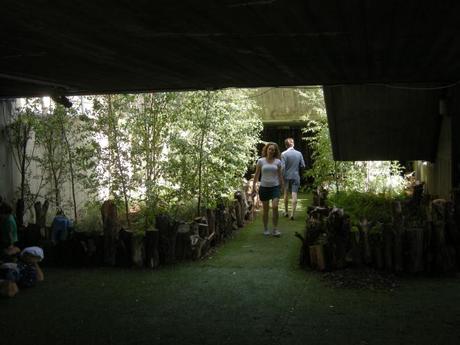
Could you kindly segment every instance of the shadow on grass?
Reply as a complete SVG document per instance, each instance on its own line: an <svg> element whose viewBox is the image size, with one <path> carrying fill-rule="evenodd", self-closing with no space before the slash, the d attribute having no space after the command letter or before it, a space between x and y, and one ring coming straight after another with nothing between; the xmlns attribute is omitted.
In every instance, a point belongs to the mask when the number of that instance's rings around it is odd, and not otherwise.
<svg viewBox="0 0 460 345"><path fill-rule="evenodd" d="M293 236L295 231L302 231L305 225L304 215L309 198L302 196L295 221L280 217L281 238L264 238L259 214L254 222L238 232L232 240L219 247L214 254L202 261L164 267L157 271L107 268L83 269L47 269L45 282L35 288L21 291L15 299L0 299L0 339L3 344L242 344L458 344L460 340L460 308L459 279L402 279L400 288L390 291L377 291L330 288L322 282L318 273L302 271L297 264L301 242Z"/></svg>

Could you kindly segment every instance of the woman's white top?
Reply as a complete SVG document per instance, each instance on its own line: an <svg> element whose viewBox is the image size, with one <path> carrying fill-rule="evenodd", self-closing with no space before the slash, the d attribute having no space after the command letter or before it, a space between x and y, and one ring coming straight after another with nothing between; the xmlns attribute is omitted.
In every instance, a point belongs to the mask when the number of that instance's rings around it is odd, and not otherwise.
<svg viewBox="0 0 460 345"><path fill-rule="evenodd" d="M266 158L262 156L257 162L257 164L260 168L261 173L260 186L265 187L272 187L277 186L280 184L278 172L278 169L281 169L283 163L279 159L275 158L272 163L268 163Z"/></svg>

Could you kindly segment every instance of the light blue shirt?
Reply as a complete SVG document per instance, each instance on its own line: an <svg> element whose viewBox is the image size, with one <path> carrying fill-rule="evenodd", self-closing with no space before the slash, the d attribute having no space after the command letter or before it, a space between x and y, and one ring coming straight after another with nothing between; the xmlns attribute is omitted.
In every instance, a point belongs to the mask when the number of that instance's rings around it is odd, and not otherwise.
<svg viewBox="0 0 460 345"><path fill-rule="evenodd" d="M299 168L305 168L305 163L302 154L298 151L291 147L281 153L281 158L283 162L284 166L284 179L300 179Z"/></svg>

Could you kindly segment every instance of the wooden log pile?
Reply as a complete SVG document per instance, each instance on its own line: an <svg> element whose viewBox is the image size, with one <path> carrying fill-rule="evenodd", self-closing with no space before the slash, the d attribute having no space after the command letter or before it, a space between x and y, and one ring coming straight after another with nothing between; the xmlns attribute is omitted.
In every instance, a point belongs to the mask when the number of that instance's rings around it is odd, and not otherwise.
<svg viewBox="0 0 460 345"><path fill-rule="evenodd" d="M386 223L373 220L363 219L353 226L350 223L350 219L342 209L314 206L309 208L307 214L307 222L304 234L296 234L302 242L300 257L300 264L321 271L340 269L349 266L366 266L385 271L397 273L405 272L413 274L427 273L437 275L442 275L454 273L459 269L460 245L460 234L458 226L458 209L454 203L441 199L430 201L425 200L417 195L417 203L412 199L405 203L394 201L391 221Z"/></svg>
<svg viewBox="0 0 460 345"><path fill-rule="evenodd" d="M47 252L47 264L56 265L70 265L74 266L103 265L129 267L144 267L155 269L162 265L167 265L186 260L197 260L207 255L211 248L232 237L235 231L244 227L245 223L252 219L252 206L249 193L251 192L247 182L240 191L235 192L234 199L213 209L205 210L204 215L187 222L175 219L167 214L158 214L155 219L155 226L146 230L144 235L120 227L116 207L112 200L104 202L101 208L101 212L103 223L103 234L75 232L71 238L56 245L52 244L44 250Z"/></svg>

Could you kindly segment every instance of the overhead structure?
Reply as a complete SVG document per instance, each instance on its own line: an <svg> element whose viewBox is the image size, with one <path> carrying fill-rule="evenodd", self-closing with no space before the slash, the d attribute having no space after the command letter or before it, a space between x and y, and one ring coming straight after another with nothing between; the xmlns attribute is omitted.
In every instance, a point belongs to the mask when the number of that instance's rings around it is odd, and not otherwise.
<svg viewBox="0 0 460 345"><path fill-rule="evenodd" d="M456 87L460 77L460 1L391 0L387 1L365 0L268 0L176 1L172 0L90 1L28 1L6 0L1 2L0 81L0 98L50 95L65 101L65 95L224 88L231 87L262 87L324 85L335 159L434 159L440 125L436 105L443 90ZM433 92L394 91L398 88L409 90L424 88ZM422 136L427 145L415 144Z"/></svg>
<svg viewBox="0 0 460 345"><path fill-rule="evenodd" d="M2 18L0 25L2 36L0 47L0 97L34 96L55 93L68 94L90 94L132 91L207 89L233 87L243 87L388 83L414 83L451 84L460 79L460 1L444 1L304 0L283 1L277 0L250 1L246 0L156 1L28 1L6 0L1 3Z"/></svg>

